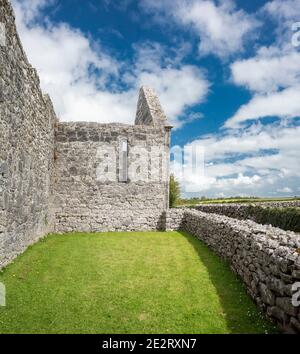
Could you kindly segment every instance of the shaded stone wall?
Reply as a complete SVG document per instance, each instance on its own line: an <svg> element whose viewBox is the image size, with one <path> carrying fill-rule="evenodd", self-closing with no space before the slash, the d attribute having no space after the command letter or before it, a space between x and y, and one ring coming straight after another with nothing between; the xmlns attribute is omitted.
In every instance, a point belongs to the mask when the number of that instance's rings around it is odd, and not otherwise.
<svg viewBox="0 0 300 354"><path fill-rule="evenodd" d="M198 205L192 208L194 209L210 213L215 213L243 220L251 220L263 224L271 224L272 226L279 227L283 229L298 232L300 231L300 213L296 211L300 206L300 201L287 201L283 202L271 202L247 203L207 204Z"/></svg>
<svg viewBox="0 0 300 354"><path fill-rule="evenodd" d="M55 207L56 223L55 228L56 232L79 231L90 231L139 230L160 229L165 227L165 212L168 206L168 179L159 174L158 179L152 180L152 168L158 168L161 174L164 165L168 174L169 148L169 137L165 129L159 126L112 124L84 123L60 123L56 132L55 171ZM127 182L119 182L119 161L120 143L125 139L128 144L128 166L129 178ZM161 149L165 154L155 153L156 148ZM145 170L150 181L145 181ZM131 177L131 172L136 172L136 176ZM143 166L138 167L141 161Z"/></svg>
<svg viewBox="0 0 300 354"><path fill-rule="evenodd" d="M42 236L48 233L53 223L53 216L51 210L51 175L53 170L54 138L54 130L55 116L50 99L42 94L39 84L39 79L35 70L30 65L22 48L16 29L12 8L7 0L0 0L0 23L2 23L2 39L0 45L0 268L8 263L28 246Z"/></svg>
<svg viewBox="0 0 300 354"><path fill-rule="evenodd" d="M222 215L186 209L171 209L167 214L167 230L181 229L190 233L210 246L216 253L229 262L233 271L238 274L245 284L247 291L262 311L270 318L278 324L281 329L287 332L300 333L300 306L294 306L292 300L300 302L300 294L296 295L300 288L300 239L298 234L290 231L285 231L271 226L261 225L249 220L245 221L230 218Z"/></svg>
<svg viewBox="0 0 300 354"><path fill-rule="evenodd" d="M266 208L283 208L296 207L300 207L300 200L298 201L294 201L272 202L268 202L246 203L227 203L221 204L223 203L207 204L200 204L193 207L194 209L210 213L215 213L224 215L235 218L242 219L251 219L255 222L255 215L249 215L249 206L252 207L258 206Z"/></svg>

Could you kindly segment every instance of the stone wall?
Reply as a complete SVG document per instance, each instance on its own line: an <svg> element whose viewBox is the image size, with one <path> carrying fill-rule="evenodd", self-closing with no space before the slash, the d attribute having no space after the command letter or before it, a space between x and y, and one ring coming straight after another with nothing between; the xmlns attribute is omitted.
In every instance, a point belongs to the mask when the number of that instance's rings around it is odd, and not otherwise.
<svg viewBox="0 0 300 354"><path fill-rule="evenodd" d="M162 108L159 100L157 95L153 89L149 87L142 87L139 93L139 97L137 107L135 123L137 125L148 125L166 127L170 127L169 122L168 124L167 118Z"/></svg>
<svg viewBox="0 0 300 354"><path fill-rule="evenodd" d="M165 222L165 213L168 206L168 178L159 174L157 179L151 175L152 167L168 173L168 160L169 138L164 128L144 125L137 125L85 123L59 123L56 135L55 167L55 205L56 223L55 228L56 232L79 231L102 231L163 229ZM119 180L119 160L120 142L125 139L128 144L128 181L124 183ZM156 148L162 148L157 153ZM149 178L148 182L145 178Z"/></svg>
<svg viewBox="0 0 300 354"><path fill-rule="evenodd" d="M183 225L185 214L185 213L190 210L186 208L171 208L167 211L166 218L166 223L165 227L166 231L171 231L183 229Z"/></svg>
<svg viewBox="0 0 300 354"><path fill-rule="evenodd" d="M245 203L222 203L200 204L192 207L194 209L205 212L211 213L215 213L235 218L247 220L245 219L252 219L252 217L255 222L255 215L249 215L249 206L254 207L258 206L266 208L287 208L300 207L300 200L298 201L294 201L272 202L267 202Z"/></svg>
<svg viewBox="0 0 300 354"><path fill-rule="evenodd" d="M245 284L247 291L264 313L279 325L281 329L287 332L295 332L300 333L300 308L292 305L292 295L297 299L292 287L298 285L300 290L300 239L298 234L269 226L261 225L249 220L243 221L216 214L187 209L171 209L167 216L167 229L174 229L178 228L186 231L203 241L224 259L228 261L233 271L238 274Z"/></svg>
<svg viewBox="0 0 300 354"><path fill-rule="evenodd" d="M209 213L215 213L243 220L251 220L257 222L257 223L268 224L288 230L299 232L300 220L300 212L297 219L297 212L291 208L300 208L300 201L286 201L284 202L270 202L248 203L243 203L205 204L194 206L193 209Z"/></svg>
<svg viewBox="0 0 300 354"><path fill-rule="evenodd" d="M8 263L30 244L49 232L129 230L165 229L168 204L170 128L155 91L143 86L140 91L136 116L136 125L80 123L58 123L49 97L42 94L36 70L31 67L22 48L16 29L13 11L8 0L0 0L0 70L0 193L0 268Z"/></svg>
<svg viewBox="0 0 300 354"><path fill-rule="evenodd" d="M53 222L53 216L51 210L51 176L53 168L54 142L54 128L55 116L50 99L42 94L39 84L39 79L36 72L29 63L23 50L16 30L13 12L11 6L7 0L0 0L0 22L5 31L2 35L0 46L0 268L8 263L28 246L50 230Z"/></svg>

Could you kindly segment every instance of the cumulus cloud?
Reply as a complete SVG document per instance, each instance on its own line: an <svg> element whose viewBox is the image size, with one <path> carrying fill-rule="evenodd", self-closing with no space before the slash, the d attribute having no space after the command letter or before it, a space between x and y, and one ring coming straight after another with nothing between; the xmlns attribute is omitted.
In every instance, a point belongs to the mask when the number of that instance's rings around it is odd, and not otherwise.
<svg viewBox="0 0 300 354"><path fill-rule="evenodd" d="M249 102L241 106L233 116L225 123L225 127L232 128L237 127L252 120L262 119L266 117L276 117L280 119L290 119L300 117L300 106L298 97L300 93L300 53L292 44L292 37L294 33L292 30L292 25L295 21L299 21L300 5L299 0L274 0L266 3L259 11L257 15L268 16L274 20L276 37L275 35L273 44L268 47L260 47L254 57L237 61L231 64L232 82L237 85L242 86L249 90L254 95Z"/></svg>
<svg viewBox="0 0 300 354"><path fill-rule="evenodd" d="M202 117L201 113L188 113L187 108L204 101L210 89L210 85L203 70L193 65L182 64L184 56L191 48L186 44L178 45L174 48L167 48L160 44L151 42L134 44L134 59L122 61L112 57L100 41L96 41L87 34L64 23L53 23L44 14L45 7L53 4L55 0L13 0L19 32L30 61L40 74L42 89L50 94L59 117L63 120L73 121L84 120L89 121L134 123L138 86L145 85L154 87L170 120L176 127ZM279 38L280 29L276 43L269 47L260 47L254 57L236 61L230 66L232 75L231 80L235 85L242 86L249 90L254 97L240 108L226 123L227 129L213 135L203 136L187 145L199 144L205 148L205 176L190 173L183 176L180 172L181 166L173 162L173 170L181 179L182 186L190 186L189 190L196 190L196 195L219 196L244 195L289 195L299 190L299 173L300 128L292 118L300 117L299 95L300 63L299 51ZM243 50L245 44L259 24L255 17L236 7L233 1L181 0L169 0L159 1L141 0L145 9L165 24L170 21L193 32L198 38L200 54L214 54L222 58L228 57ZM264 8L278 23L279 28L293 20L299 1L291 0L284 1L272 0ZM245 124L269 116L282 118L281 122L270 124Z"/></svg>
<svg viewBox="0 0 300 354"><path fill-rule="evenodd" d="M180 180L183 190L194 190L195 195L203 194L209 196L217 196L222 192L224 196L241 195L275 195L290 194L298 188L300 175L299 167L300 159L299 153L300 147L300 142L298 138L300 133L300 127L286 126L279 124L262 125L258 124L245 129L230 130L220 135L204 136L192 142L186 146L199 145L204 147L205 164L204 175L190 174L184 175L180 173L180 165L177 160L172 165L173 170Z"/></svg>
<svg viewBox="0 0 300 354"><path fill-rule="evenodd" d="M276 24L276 28L274 32L276 39L277 44L281 46L289 44L292 47L292 38L295 32L293 32L299 29L298 25L294 30L292 24L299 23L300 5L299 0L272 0L274 1L269 1L264 5L260 11L260 15L267 16ZM299 38L299 36L296 37Z"/></svg>
<svg viewBox="0 0 300 354"><path fill-rule="evenodd" d="M126 123L133 123L135 114L138 90L140 85L153 86L161 97L163 106L172 124L178 127L184 123L185 109L189 106L201 102L207 94L209 85L202 72L198 67L180 65L178 56L175 56L165 63L158 62L155 57L148 57L149 51L136 53L139 58L136 63L128 62L121 62L109 55L100 43L95 41L86 34L64 23L52 23L42 12L45 7L51 5L53 1L48 2L44 0L24 1L14 0L13 5L15 9L18 29L24 46L32 65L37 68L41 81L42 89L51 95L56 112L62 121L88 121L109 122L116 121ZM181 94L176 93L174 87L181 88Z"/></svg>
<svg viewBox="0 0 300 354"><path fill-rule="evenodd" d="M242 51L244 45L260 24L257 19L268 14L276 22L277 30L273 45L259 48L254 57L236 61L231 64L231 83L249 89L252 96L249 102L241 106L233 116L225 122L226 129L220 133L204 136L190 143L186 147L199 144L205 148L205 175L182 174L182 165L175 160L172 164L173 171L179 178L183 188L188 193L191 189L195 191L195 195L203 194L209 196L254 195L284 195L293 193L298 187L300 174L299 169L299 137L300 129L297 125L297 119L291 119L300 117L300 88L299 84L300 74L300 54L292 47L290 39L292 33L285 32L298 9L299 1L271 1L256 14L250 15L236 7L233 1L207 1L203 0L154 2L149 0L143 0L143 6L156 17L157 21L165 24L170 22L170 18L183 28L189 29L199 37L199 49L202 54L214 54L224 58ZM269 124L258 121L267 117L278 117L277 123Z"/></svg>
<svg viewBox="0 0 300 354"><path fill-rule="evenodd" d="M288 187L286 187L276 190L281 193L291 193L294 191L292 189Z"/></svg>
<svg viewBox="0 0 300 354"><path fill-rule="evenodd" d="M163 18L165 22L169 22L170 14L175 22L192 31L199 37L199 52L201 55L214 54L223 58L243 50L245 41L251 37L259 25L258 21L255 17L236 7L234 1L229 0L223 1L193 0L168 0L162 1L142 0L142 8L153 14L161 23Z"/></svg>
<svg viewBox="0 0 300 354"><path fill-rule="evenodd" d="M267 12L273 17L278 20L282 22L283 20L288 21L300 20L299 19L300 8L300 4L299 0L275 0L267 2L262 9Z"/></svg>
<svg viewBox="0 0 300 354"><path fill-rule="evenodd" d="M224 127L231 128L238 127L240 123L251 120L256 120L260 118L270 117L291 118L296 118L300 117L300 86L295 86L281 91L265 95L257 95L252 98L247 104L241 106L234 116L227 120Z"/></svg>
<svg viewBox="0 0 300 354"><path fill-rule="evenodd" d="M259 49L255 57L234 62L231 66L232 80L235 84L243 86L248 89L253 93L252 99L247 103L240 107L236 113L225 123L225 127L235 127L244 122L251 120L255 120L266 117L292 118L296 118L300 117L300 105L299 101L300 89L299 83L300 77L300 53L289 45L283 47L279 47L274 45L269 47L263 47Z"/></svg>
<svg viewBox="0 0 300 354"><path fill-rule="evenodd" d="M268 47L270 48L263 47L259 49L257 55L253 58L236 61L231 65L232 79L234 83L245 87L253 92L259 92L266 93L276 91L281 88L286 88L300 83L300 52L293 50L286 50L274 46Z"/></svg>

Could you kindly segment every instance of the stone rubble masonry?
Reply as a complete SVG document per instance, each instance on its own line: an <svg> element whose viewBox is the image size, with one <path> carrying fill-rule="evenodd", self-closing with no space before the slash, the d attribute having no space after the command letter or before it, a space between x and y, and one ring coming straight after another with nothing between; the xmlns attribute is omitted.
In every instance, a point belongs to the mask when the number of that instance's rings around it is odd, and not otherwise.
<svg viewBox="0 0 300 354"><path fill-rule="evenodd" d="M49 232L135 230L145 230L164 229L166 213L168 207L170 128L155 92L149 88L141 88L137 108L136 125L83 123L60 123L56 118L50 98L42 93L37 72L29 63L23 49L16 29L13 11L9 0L0 0L0 20L2 31L2 44L0 48L0 202L0 268L6 265L30 245ZM128 140L129 151L128 162L133 162L138 158L133 154L134 148L141 147L150 152L151 148L163 149L164 153L149 161L150 167L157 166L161 171L164 166L165 178L158 179L150 183L141 181L122 183L117 180L118 169L111 173L116 177L115 181L101 181L96 177L101 159L98 152L108 146L119 155L121 138ZM5 34L5 44L3 38Z"/></svg>
<svg viewBox="0 0 300 354"><path fill-rule="evenodd" d="M249 220L240 220L217 214L204 212L186 208L175 208L168 211L166 219L166 230L182 230L188 232L204 242L213 250L230 264L231 268L243 281L246 287L247 291L265 315L272 320L284 331L290 333L300 333L300 308L292 305L292 295L296 296L292 291L292 285L300 281L300 239L299 234L270 226L258 224Z"/></svg>
<svg viewBox="0 0 300 354"><path fill-rule="evenodd" d="M5 46L6 44L6 34L5 27L4 23L1 23L0 21L0 46Z"/></svg>
<svg viewBox="0 0 300 354"><path fill-rule="evenodd" d="M236 219L221 215L188 209L168 209L168 179L153 182L133 181L121 183L116 180L102 181L97 178L97 169L102 158L99 154L105 146L119 152L120 138L128 140L129 152L128 159L130 163L137 157L130 154L133 147L144 147L147 151L153 146L164 148L168 157L170 141L170 127L153 90L144 87L140 91L135 125L86 123L58 123L49 97L42 94L37 73L30 65L23 50L16 30L13 12L9 0L0 0L0 21L5 27L5 46L0 46L0 256L0 268L6 265L31 244L50 232L168 229L182 229L192 234L209 245L213 250L230 263L232 270L238 274L244 282L249 293L264 313L278 323L283 330L300 333L300 309L291 305L292 285L300 279L299 235L272 227ZM161 157L151 163L159 166L165 163L168 171L169 160ZM112 175L118 176L117 169Z"/></svg>
<svg viewBox="0 0 300 354"><path fill-rule="evenodd" d="M300 207L300 200L296 200L294 201L270 202L241 203L218 203L204 204L200 204L193 206L193 210L194 209L205 212L221 214L227 216L240 219L249 219L249 214L248 212L249 206L254 206L252 207L259 206L265 208L287 208Z"/></svg>
<svg viewBox="0 0 300 354"><path fill-rule="evenodd" d="M127 139L128 145L128 166L135 162L136 156L135 148L143 148L150 155L152 147L160 147L168 152L151 159L145 158L146 163L154 167L165 166L168 170L169 156L169 139L166 140L166 134L170 134L163 128L154 126L139 125L84 123L59 123L56 134L55 167L55 213L56 217L55 232L84 231L151 230L164 229L166 211L168 207L168 178L164 178L147 181L138 178L124 183L118 181L118 172L113 170L111 180L104 181L97 179L97 168L105 168L106 148L112 149L113 155L118 157L120 139ZM110 166L114 164L118 167L118 161L109 161Z"/></svg>
<svg viewBox="0 0 300 354"><path fill-rule="evenodd" d="M154 90L146 87L141 87L138 101L136 125L129 125L116 123L106 124L79 122L81 123L59 123L56 131L54 192L55 196L55 221L54 230L58 232L85 231L89 232L104 231L139 231L165 229L166 215L169 198L169 179L170 127ZM119 166L120 141L126 140L128 145L128 171L141 156L139 149L148 152L144 160L147 165L140 169L147 170L148 180L142 177L124 183L118 180ZM99 170L107 158L111 167L114 163L117 167L112 172L109 180L98 179ZM115 156L117 160L109 160L107 149ZM154 179L152 173L155 169L159 171L158 178ZM155 149L162 151L157 156L153 157ZM100 175L104 174L103 170Z"/></svg>
<svg viewBox="0 0 300 354"><path fill-rule="evenodd" d="M56 118L50 99L41 93L39 79L36 72L29 63L23 50L16 30L14 15L8 0L0 0L0 21L5 29L5 45L0 45L0 268L7 264L28 246L52 230L53 218L52 207L52 182L51 178L54 167L54 126Z"/></svg>
<svg viewBox="0 0 300 354"><path fill-rule="evenodd" d="M136 114L135 125L149 125L167 127L171 127L167 120L167 118L162 108L158 98L155 92L152 88L148 87L142 87L140 90Z"/></svg>
<svg viewBox="0 0 300 354"><path fill-rule="evenodd" d="M261 208L300 208L300 200L294 200L296 201L268 202L244 203L226 203L204 204L200 204L193 207L193 209L209 213L214 213L223 215L242 220L251 220L260 223L260 212ZM268 223L272 224L271 219ZM262 207L260 208L254 208L256 207Z"/></svg>

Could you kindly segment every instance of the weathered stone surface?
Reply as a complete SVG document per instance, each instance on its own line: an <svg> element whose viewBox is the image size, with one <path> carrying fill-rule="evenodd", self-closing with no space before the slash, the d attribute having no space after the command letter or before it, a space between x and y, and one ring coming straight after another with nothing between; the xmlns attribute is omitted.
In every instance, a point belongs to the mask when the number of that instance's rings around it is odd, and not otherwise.
<svg viewBox="0 0 300 354"><path fill-rule="evenodd" d="M271 305L271 306L275 304L275 297L271 290L264 284L262 282L259 287L260 289L260 294L262 299L265 304Z"/></svg>
<svg viewBox="0 0 300 354"><path fill-rule="evenodd" d="M173 209L169 209L166 216L166 230L170 231L174 230L183 229L184 213L185 215L186 209L184 208L171 208Z"/></svg>
<svg viewBox="0 0 300 354"><path fill-rule="evenodd" d="M49 97L41 93L37 73L28 62L17 35L12 8L7 0L0 0L0 21L5 27L5 45L0 46L0 237L0 268L7 264L27 247L49 232L55 230L59 232L79 231L146 230L153 229L184 229L209 245L213 250L230 263L231 269L240 276L257 305L271 317L285 330L292 332L299 331L300 309L291 305L292 284L299 279L300 257L298 250L300 246L299 235L269 226L260 225L250 220L241 220L214 213L216 207L205 206L207 213L195 210L183 209L168 210L168 178L151 181L129 179L128 183L120 183L118 177L122 166L117 165L116 169L99 172L99 167L105 159L112 163L109 153L102 154L107 148L120 152L120 139L126 139L129 148L127 157L130 164L140 155L133 148L143 148L148 154L153 146L163 148L166 154L149 159L149 166L160 166L166 164L166 172L168 177L168 159L170 136L170 128L154 91L148 88L141 88L136 118L136 125L84 123L58 123ZM110 175L110 180L98 179L106 172ZM231 205L227 211L230 216L236 217ZM243 213L243 207L239 207L239 213Z"/></svg>
<svg viewBox="0 0 300 354"><path fill-rule="evenodd" d="M291 316L296 316L297 314L297 308L292 305L291 297L278 297L276 300L276 305L282 309L286 313Z"/></svg>
<svg viewBox="0 0 300 354"><path fill-rule="evenodd" d="M137 155L146 154L143 160L147 162L145 169L158 168L161 173L163 165L168 175L169 151L169 132L160 126L113 124L81 123L59 123L57 129L55 172L55 231L59 232L76 231L110 231L149 230L164 229L166 221L166 211L168 207L168 178L162 178L145 180L131 177L131 165L137 160ZM129 178L128 183L119 182L118 171L118 160L120 145L120 139L126 139L128 146L128 154ZM162 149L163 153L152 158L152 153L157 149ZM111 172L108 179L102 179L108 168Z"/></svg>
<svg viewBox="0 0 300 354"><path fill-rule="evenodd" d="M50 99L47 95L42 95L37 74L28 62L16 31L12 8L7 0L0 0L0 22L4 25L6 34L6 45L0 47L0 79L1 99L0 142L1 146L0 167L0 267L8 262L28 245L50 231L100 231L165 229L166 211L168 207L169 160L170 128L155 92L149 88L141 87L137 113L136 125L117 124L102 124L82 122L74 123L58 123ZM126 167L119 164L121 139L126 140L128 147L128 175L135 175L137 179L129 178L125 184L120 179L120 174ZM142 150L146 168L134 166ZM102 170L104 159L107 159L107 166Z"/></svg>
<svg viewBox="0 0 300 354"><path fill-rule="evenodd" d="M300 323L296 318L292 317L291 319L291 323L292 327L294 327L295 330L300 333Z"/></svg>
<svg viewBox="0 0 300 354"><path fill-rule="evenodd" d="M51 207L52 201L52 182L51 177L54 167L54 126L56 118L49 97L41 93L38 76L29 63L23 50L16 30L12 8L7 0L0 0L0 22L5 26L5 45L0 45L0 147L0 268L7 264L27 247L52 229L53 221L53 215Z"/></svg>
<svg viewBox="0 0 300 354"><path fill-rule="evenodd" d="M239 275L245 284L248 292L262 311L266 311L268 316L273 318L284 331L291 333L297 331L296 326L291 326L290 317L299 320L299 308L292 306L292 283L293 275L297 275L299 258L296 245L299 235L293 232L283 230L271 226L261 225L249 220L240 220L217 214L209 213L186 208L172 209L168 211L166 227L171 230L178 229L187 231L206 243L218 254L229 262L231 269Z"/></svg>
<svg viewBox="0 0 300 354"><path fill-rule="evenodd" d="M289 323L289 317L281 308L274 306L272 307L268 307L267 311L267 315L272 318L279 320L282 325L285 326Z"/></svg>
<svg viewBox="0 0 300 354"><path fill-rule="evenodd" d="M295 279L300 280L300 270L294 270L292 273L292 277Z"/></svg>
<svg viewBox="0 0 300 354"><path fill-rule="evenodd" d="M259 223L260 212L260 208L282 208L295 207L300 208L300 200L294 201L269 202L242 203L228 203L220 204L222 203L214 204L200 204L193 207L194 209L205 212L210 213L215 213L242 220L251 220ZM286 243L286 241L283 237L279 242ZM296 240L296 244L300 247L300 240ZM259 208L254 208L257 206L261 207Z"/></svg>
<svg viewBox="0 0 300 354"><path fill-rule="evenodd" d="M300 200L294 200L296 201L266 202L244 203L225 203L199 204L193 207L194 209L209 213L216 213L235 218L244 219L249 219L249 211L248 213L249 206L255 206L275 208L290 207L300 207Z"/></svg>
<svg viewBox="0 0 300 354"><path fill-rule="evenodd" d="M155 92L152 88L148 87L142 87L140 90L135 122L136 126L141 124L144 125L161 126L166 127L164 126L169 126L165 113L163 111L157 96Z"/></svg>

